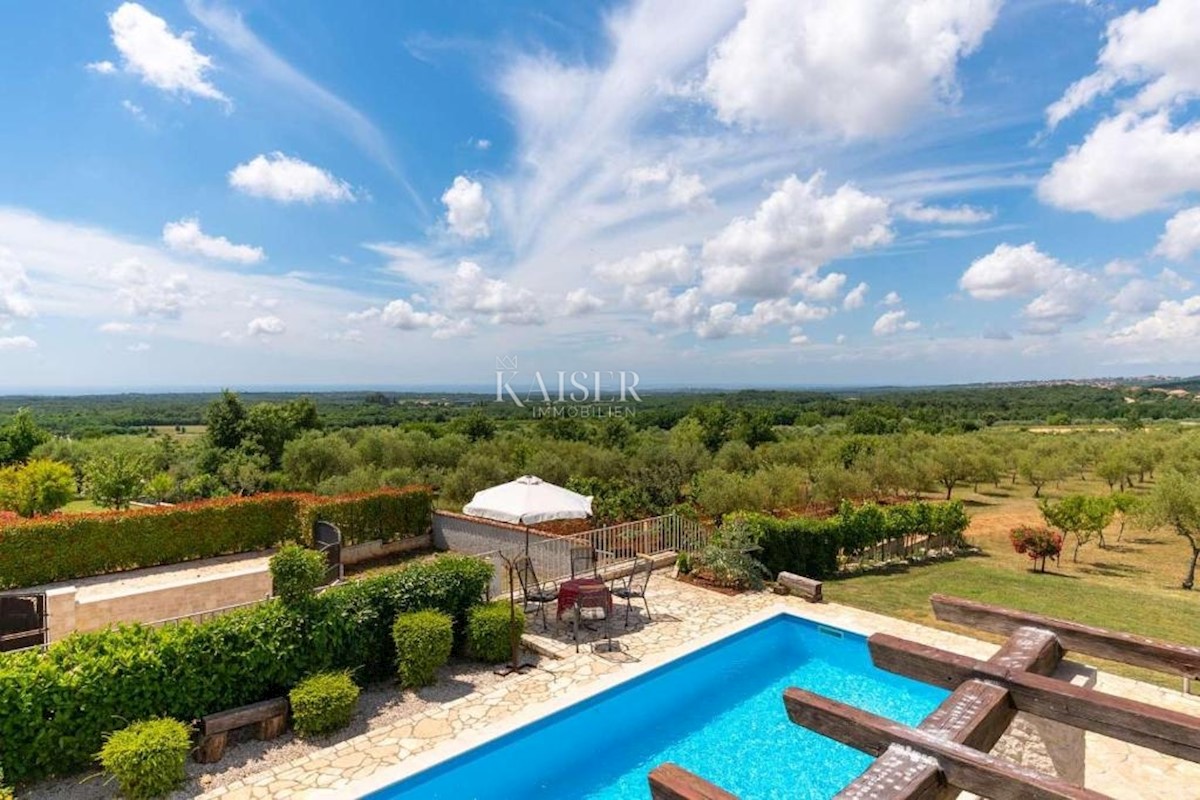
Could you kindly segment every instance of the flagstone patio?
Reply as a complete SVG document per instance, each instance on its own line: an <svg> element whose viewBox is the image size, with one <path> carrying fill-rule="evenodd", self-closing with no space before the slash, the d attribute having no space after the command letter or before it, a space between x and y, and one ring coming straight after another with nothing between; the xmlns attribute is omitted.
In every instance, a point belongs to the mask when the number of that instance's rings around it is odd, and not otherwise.
<svg viewBox="0 0 1200 800"><path fill-rule="evenodd" d="M648 596L653 619L647 622L643 611L632 617L628 631L623 626L623 608L617 609L611 633L620 650L602 653L589 645L603 634L592 630L577 654L568 624L545 632L531 614L526 643L540 655L535 666L483 691L469 694L411 718L344 741L306 757L209 792L201 797L240 800L248 798L327 798L341 795L336 791L469 732L476 737L496 723L551 700L562 706L599 677L670 659L674 652L782 603L805 617L866 635L882 631L982 659L990 656L997 645L836 604L809 604L795 598L756 592L729 597L656 574L651 580ZM1011 731L994 749L995 753L1074 780L1083 779L1087 787L1118 798L1178 798L1197 794L1183 787L1200 787L1200 766L1063 725L1018 717ZM1200 715L1200 699L1063 662L1063 677L1109 692ZM552 621L554 609L546 608Z"/></svg>

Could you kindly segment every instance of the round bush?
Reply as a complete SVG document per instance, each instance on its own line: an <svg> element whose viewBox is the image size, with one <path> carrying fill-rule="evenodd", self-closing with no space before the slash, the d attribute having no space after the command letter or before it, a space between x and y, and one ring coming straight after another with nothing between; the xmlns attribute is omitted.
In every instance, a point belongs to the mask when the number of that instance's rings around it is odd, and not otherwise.
<svg viewBox="0 0 1200 800"><path fill-rule="evenodd" d="M453 621L451 616L440 612L428 610L398 615L393 627L393 638L396 646L398 674L402 685L408 687L432 685L436 680L436 671L449 660L453 644Z"/></svg>
<svg viewBox="0 0 1200 800"><path fill-rule="evenodd" d="M346 726L350 721L356 709L360 691L351 678L348 671L321 673L308 677L289 692L293 727L297 735L304 737L330 733Z"/></svg>
<svg viewBox="0 0 1200 800"><path fill-rule="evenodd" d="M507 601L499 601L473 608L469 614L467 633L468 649L473 658L489 663L497 663L509 660L512 653L512 636L519 636L525 625L525 614L521 607L511 608ZM511 619L515 610L515 620Z"/></svg>
<svg viewBox="0 0 1200 800"><path fill-rule="evenodd" d="M270 569L274 594L287 604L295 604L311 597L316 588L324 584L327 566L325 557L319 552L294 545L287 545L279 550L270 560Z"/></svg>
<svg viewBox="0 0 1200 800"><path fill-rule="evenodd" d="M169 718L155 718L134 723L107 736L104 744L97 757L102 767L118 784L124 795L135 800L164 796L186 781L185 764L191 745L190 728L183 723Z"/></svg>

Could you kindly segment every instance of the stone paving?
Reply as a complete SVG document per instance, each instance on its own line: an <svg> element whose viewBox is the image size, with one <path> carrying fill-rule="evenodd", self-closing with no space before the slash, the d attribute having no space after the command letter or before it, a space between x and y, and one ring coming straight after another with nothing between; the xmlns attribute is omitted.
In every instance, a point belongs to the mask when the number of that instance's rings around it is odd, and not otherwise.
<svg viewBox="0 0 1200 800"><path fill-rule="evenodd" d="M419 755L461 736L480 737L492 726L553 699L558 706L568 702L601 676L667 660L673 652L783 602L805 617L866 635L879 630L982 659L991 655L997 645L836 604L808 604L798 599L761 593L727 596L654 575L648 592L653 620L647 622L643 611L636 609L628 631L622 627L624 608L618 608L611 634L621 644L618 652L593 651L590 644L603 634L591 632L577 654L567 624L544 633L531 614L526 643L542 655L537 666L482 692L470 694L404 721L374 730L297 760L209 792L201 797L240 800L251 798L327 798L341 796L343 787ZM1115 798L1200 798L1200 766L1065 726L1019 717L1012 730L993 752L1045 771L1053 771ZM1200 699L1064 662L1062 677L1112 693L1200 715ZM546 608L553 621L553 607Z"/></svg>

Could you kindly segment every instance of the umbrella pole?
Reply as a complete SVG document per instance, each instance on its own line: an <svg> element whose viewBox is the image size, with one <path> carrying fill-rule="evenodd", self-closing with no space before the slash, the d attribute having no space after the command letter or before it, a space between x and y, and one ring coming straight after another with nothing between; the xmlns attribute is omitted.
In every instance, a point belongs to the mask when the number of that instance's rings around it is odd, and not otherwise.
<svg viewBox="0 0 1200 800"><path fill-rule="evenodd" d="M510 594L510 615L509 636L511 648L511 660L510 664L495 670L496 675L506 676L516 673L521 673L528 665L520 664L519 653L519 635L516 630L515 603L515 567L513 561L501 553L507 572Z"/></svg>

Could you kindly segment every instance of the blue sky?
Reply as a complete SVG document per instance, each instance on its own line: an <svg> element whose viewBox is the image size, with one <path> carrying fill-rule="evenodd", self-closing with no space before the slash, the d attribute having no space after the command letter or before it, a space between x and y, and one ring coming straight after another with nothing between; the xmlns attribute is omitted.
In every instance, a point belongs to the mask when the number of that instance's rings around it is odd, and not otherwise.
<svg viewBox="0 0 1200 800"><path fill-rule="evenodd" d="M488 385L498 357L518 357L522 370L637 370L644 385L918 384L1200 371L1200 3L1047 0L752 0L437 4L149 0L139 3L10 4L0 39L0 74L7 124L0 127L0 390L297 385Z"/></svg>

